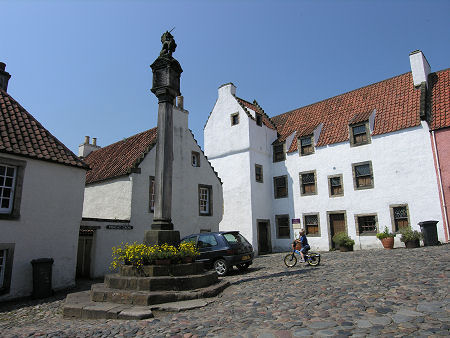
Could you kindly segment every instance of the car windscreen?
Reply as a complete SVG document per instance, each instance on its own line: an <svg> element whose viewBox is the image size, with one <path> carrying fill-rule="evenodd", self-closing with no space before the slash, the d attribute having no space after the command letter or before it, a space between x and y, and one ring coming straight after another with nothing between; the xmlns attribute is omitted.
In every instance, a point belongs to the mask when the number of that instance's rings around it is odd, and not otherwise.
<svg viewBox="0 0 450 338"><path fill-rule="evenodd" d="M227 243L234 244L241 243L245 244L248 243L246 239L241 235L238 233L226 233L222 236L229 242Z"/></svg>

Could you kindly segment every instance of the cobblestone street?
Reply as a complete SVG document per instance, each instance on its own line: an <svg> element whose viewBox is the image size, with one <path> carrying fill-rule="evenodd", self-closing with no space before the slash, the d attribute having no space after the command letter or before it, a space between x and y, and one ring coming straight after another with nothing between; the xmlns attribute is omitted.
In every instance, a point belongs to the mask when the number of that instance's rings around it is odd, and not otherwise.
<svg viewBox="0 0 450 338"><path fill-rule="evenodd" d="M64 320L61 315L62 295L56 296L47 301L0 305L0 337L42 336L57 337L85 337L89 336L106 337L129 337L140 336L163 337L168 336L187 337L198 336L237 337L354 336L405 336L418 337L450 335L450 298L449 293L450 245L414 249L374 250L347 252L324 252L319 267L310 267L300 264L290 269L283 265L284 254L279 253L258 257L246 273L233 272L225 278L233 284L206 307L177 313L155 312L155 318L141 321L97 320Z"/></svg>

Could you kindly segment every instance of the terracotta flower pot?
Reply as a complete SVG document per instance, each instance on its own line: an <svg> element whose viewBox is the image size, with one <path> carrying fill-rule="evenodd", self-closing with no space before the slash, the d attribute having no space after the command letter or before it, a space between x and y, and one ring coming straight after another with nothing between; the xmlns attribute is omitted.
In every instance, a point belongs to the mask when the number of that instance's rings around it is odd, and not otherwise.
<svg viewBox="0 0 450 338"><path fill-rule="evenodd" d="M385 249L393 249L394 243L394 237L389 237L381 239L381 241Z"/></svg>

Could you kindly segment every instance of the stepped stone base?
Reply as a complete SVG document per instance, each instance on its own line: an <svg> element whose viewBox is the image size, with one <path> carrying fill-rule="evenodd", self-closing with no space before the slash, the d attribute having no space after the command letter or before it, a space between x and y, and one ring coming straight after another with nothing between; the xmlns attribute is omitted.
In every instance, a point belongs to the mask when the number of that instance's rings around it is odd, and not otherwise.
<svg viewBox="0 0 450 338"><path fill-rule="evenodd" d="M209 303L202 299L216 296L226 288L230 283L226 281L222 281L208 287L189 291L170 291L148 292L139 291L133 292L126 290L115 290L118 294L113 297L114 290L105 287L103 283L93 285L92 290L69 294L66 299L63 309L63 318L93 319L123 319L140 320L154 317L153 316L152 310L180 311L205 306ZM106 301L91 300L93 292L98 296L102 293ZM124 304L116 302L119 300L126 300L131 303ZM108 297L112 297L113 301L108 301Z"/></svg>
<svg viewBox="0 0 450 338"><path fill-rule="evenodd" d="M144 319L153 317L151 310L163 306L160 304L188 301L194 302L189 304L166 306L166 308L173 308L186 309L200 306L201 301L198 299L213 297L223 291L230 283L226 281L219 281L216 271L205 271L202 263L195 262L186 264L155 265L138 268L130 266L122 266L118 274L105 275L105 283L93 284L90 291L74 293L67 296L63 309L63 317L68 318L97 319Z"/></svg>

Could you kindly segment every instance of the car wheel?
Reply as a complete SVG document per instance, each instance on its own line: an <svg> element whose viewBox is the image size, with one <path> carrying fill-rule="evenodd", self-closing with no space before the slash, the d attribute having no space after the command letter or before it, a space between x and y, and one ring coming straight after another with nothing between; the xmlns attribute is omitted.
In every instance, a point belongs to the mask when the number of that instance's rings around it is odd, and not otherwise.
<svg viewBox="0 0 450 338"><path fill-rule="evenodd" d="M250 265L249 263L239 263L241 264L237 264L237 267L239 271L244 271L248 269Z"/></svg>
<svg viewBox="0 0 450 338"><path fill-rule="evenodd" d="M223 259L219 259L214 262L214 268L218 275L220 276L224 276L226 275L228 271L228 267L225 260Z"/></svg>

